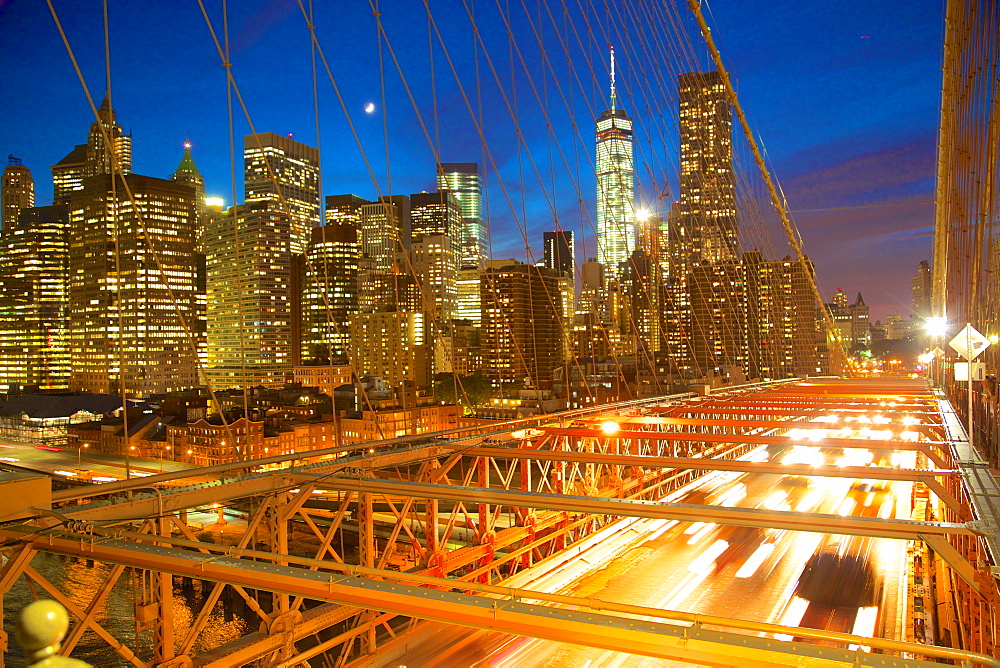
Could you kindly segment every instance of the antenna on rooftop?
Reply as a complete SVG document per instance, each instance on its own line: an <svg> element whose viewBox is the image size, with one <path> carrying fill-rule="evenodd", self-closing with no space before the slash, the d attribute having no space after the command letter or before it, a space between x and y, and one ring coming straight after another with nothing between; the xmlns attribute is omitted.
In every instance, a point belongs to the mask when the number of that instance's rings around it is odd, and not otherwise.
<svg viewBox="0 0 1000 668"><path fill-rule="evenodd" d="M610 71L611 93L611 111L614 112L616 108L616 96L615 73L615 61L614 48L612 44L610 48Z"/></svg>

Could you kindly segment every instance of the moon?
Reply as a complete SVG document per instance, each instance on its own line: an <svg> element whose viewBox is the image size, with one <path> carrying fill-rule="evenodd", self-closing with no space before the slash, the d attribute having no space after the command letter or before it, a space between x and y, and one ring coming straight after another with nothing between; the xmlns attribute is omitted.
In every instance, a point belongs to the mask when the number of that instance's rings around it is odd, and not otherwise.
<svg viewBox="0 0 1000 668"><path fill-rule="evenodd" d="M374 103L373 102L369 102L364 106L364 111L369 114L370 114L374 113L375 109L376 108Z"/></svg>

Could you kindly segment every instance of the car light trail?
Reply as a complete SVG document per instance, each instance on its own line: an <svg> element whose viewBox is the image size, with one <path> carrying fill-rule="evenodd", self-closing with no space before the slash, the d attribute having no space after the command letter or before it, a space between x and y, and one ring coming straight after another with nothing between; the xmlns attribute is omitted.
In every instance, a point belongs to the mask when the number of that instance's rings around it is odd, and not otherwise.
<svg viewBox="0 0 1000 668"><path fill-rule="evenodd" d="M687 542L688 545L693 545L699 542L715 528L717 524L711 523L702 523L703 525L699 530L695 532Z"/></svg>
<svg viewBox="0 0 1000 668"><path fill-rule="evenodd" d="M853 627L852 634L864 637L873 637L879 612L879 608L876 606L859 608ZM848 649L856 651L859 650L869 652L871 648L867 646L851 644Z"/></svg>
<svg viewBox="0 0 1000 668"><path fill-rule="evenodd" d="M773 552L775 548L775 543L762 543L754 552L737 572L735 578L750 578L755 574L761 565Z"/></svg>
<svg viewBox="0 0 1000 668"><path fill-rule="evenodd" d="M779 623L785 626L794 627L798 627L809 605L808 601L795 595L788 606ZM776 634L774 638L785 641L791 641L794 636L783 634Z"/></svg>
<svg viewBox="0 0 1000 668"><path fill-rule="evenodd" d="M693 573L705 573L712 568L717 558L729 547L729 543L725 540L719 539L714 543L703 553L691 563L686 568Z"/></svg>

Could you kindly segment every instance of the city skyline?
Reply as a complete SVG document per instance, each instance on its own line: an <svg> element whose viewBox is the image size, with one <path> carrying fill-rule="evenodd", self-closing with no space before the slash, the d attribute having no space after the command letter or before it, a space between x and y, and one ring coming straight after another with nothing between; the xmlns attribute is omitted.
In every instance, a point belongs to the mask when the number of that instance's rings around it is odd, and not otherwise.
<svg viewBox="0 0 1000 668"><path fill-rule="evenodd" d="M920 2L901 17L851 6L835 10L815 4L763 14L722 2L713 10L743 102L761 135L816 269L823 296L840 289L865 292L875 318L908 308L911 268L929 256L933 207L914 203L932 200L933 148L939 78L934 48L942 26L938 6ZM136 171L167 178L177 164L185 137L189 135L209 193L232 202L222 71L200 15L154 16L164 30L147 41L149 53L163 53L171 28L191 34L192 46L184 47L185 64L163 74L156 86L136 76L132 64L123 56L141 21L151 19L147 9L116 12L112 4L112 60L114 103L120 124L136 138ZM79 126L93 122L47 11L15 2L0 7L0 21L14 31L0 55L0 70L25 102L10 108L12 122L0 137L3 150L21 158L41 184L48 168L81 140ZM252 4L232 22L234 70L250 101L257 131L291 132L304 143L314 144L311 86L292 84L308 76L308 44L300 40L301 18L294 3L276 2L267 7ZM392 182L395 193L434 190L434 158L396 79L387 94L392 148ZM336 71L349 109L383 189L387 170L381 160L384 116L377 83L363 67ZM356 162L357 148L342 129L343 115L329 90L321 91L323 153L351 156L323 170L323 195L350 192L369 197L376 188L363 167L347 169L339 165ZM86 40L88 27L100 36L100 12L69 6L58 9L98 105L103 89L103 45ZM282 38L302 65L277 87L301 102L299 111L252 94L272 67L258 60ZM485 163L491 202L493 257L523 257L523 244L496 184L493 168ZM438 70L440 128L429 128L433 136L454 121L467 128L468 115L447 72ZM439 159L486 163L474 132L454 133ZM795 46L795 56L763 46L733 26L750 21ZM530 242L554 227L543 197L527 200ZM639 95L627 82L637 74L624 38L614 44L619 51L619 92L624 96ZM555 206L566 229L582 230L569 190L562 186ZM41 110L30 101L42 94L42 81L67 91L67 104ZM39 55L26 65L16 58L23 36L35 32L45 38L30 51ZM441 31L460 29L469 17L440 13ZM508 148L496 164L504 178L516 167L517 155ZM359 54L377 54L377 49L359 34L346 37ZM592 231L585 228L587 239L578 261L595 255ZM581 191L594 193L592 176L582 169ZM37 204L47 204L51 195L44 186L37 188ZM416 84L427 84L427 72L410 73ZM483 90L488 102L502 104L495 91ZM153 92L160 96L157 106L144 103ZM356 19L375 24L367 12L358 12ZM373 114L363 113L368 101L377 105ZM45 77L31 75L36 67L45 67ZM606 82L594 93L606 99ZM623 103L632 110L639 98Z"/></svg>

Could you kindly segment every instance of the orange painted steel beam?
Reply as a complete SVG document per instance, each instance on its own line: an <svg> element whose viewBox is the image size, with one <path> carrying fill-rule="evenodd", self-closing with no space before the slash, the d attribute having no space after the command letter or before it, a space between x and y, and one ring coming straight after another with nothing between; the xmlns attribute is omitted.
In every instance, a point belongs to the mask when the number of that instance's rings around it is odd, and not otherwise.
<svg viewBox="0 0 1000 668"><path fill-rule="evenodd" d="M663 412L668 413L709 413L732 414L763 415L779 414L788 415L790 411L786 408L774 406L770 407L743 407L737 404L702 404L698 405L680 405L644 407L642 412L651 413ZM936 410L921 412L892 408L881 413L897 413L909 415L916 417L940 417L940 411ZM841 415L858 414L872 412L864 409L844 408L837 408L837 413ZM808 411L799 411L809 415L825 412L817 409ZM802 414L794 417L804 417Z"/></svg>
<svg viewBox="0 0 1000 668"><path fill-rule="evenodd" d="M755 462L740 460L663 457L587 452L502 448L474 448L463 450L463 454L470 456L482 456L500 459L528 459L656 468L666 468L733 471L767 474L853 478L900 481L922 481L928 478L941 477L961 477L962 473L946 469L900 469L880 467L846 466L812 466L799 464L789 465L771 462Z"/></svg>
<svg viewBox="0 0 1000 668"><path fill-rule="evenodd" d="M875 440L832 438L825 438L814 441L801 442L786 436L747 435L743 434L705 434L690 432L648 431L631 431L621 430L610 437L599 429L545 427L541 429L547 434L599 438L664 440L720 443L733 442L791 446L800 445L834 448L860 448L880 450L923 451L927 445L940 448L947 447L949 443L933 441L907 442L888 440Z"/></svg>
<svg viewBox="0 0 1000 668"><path fill-rule="evenodd" d="M846 516L746 508L717 507L703 505L552 494L490 488L449 486L426 483L360 478L330 477L323 481L324 488L465 502L497 504L515 507L559 510L571 513L591 514L725 524L729 525L862 536L916 540L922 535L956 535L979 536L978 532L963 524ZM304 483L315 476L299 475Z"/></svg>
<svg viewBox="0 0 1000 668"><path fill-rule="evenodd" d="M694 418L658 417L641 417L626 417L621 420L621 424L662 424L711 426L777 429L821 429L834 430L840 428L855 428L855 424L824 423L808 421L752 420L712 419ZM903 425L896 422L884 425L867 425L873 428L886 429L895 427L922 433L934 432L940 429L940 425ZM862 428L866 425L857 425L857 428Z"/></svg>
<svg viewBox="0 0 1000 668"><path fill-rule="evenodd" d="M857 652L798 642L787 642L738 632L701 629L702 623L723 628L759 630L769 634L782 632L846 643L863 641L881 648L943 658L978 661L993 666L1000 665L996 660L973 653L878 638L866 639L847 634L712 617L597 601L528 591L382 572L394 579L379 580L352 574L313 571L217 554L213 557L197 552L137 544L115 539L93 542L74 537L51 536L30 540L37 549L254 589L470 627L616 651L626 647L633 654L713 665L771 666L776 665L856 665ZM401 583L396 578L451 588L460 587L492 593L492 598ZM522 603L521 599L551 601L577 609ZM642 616L680 620L684 625L644 620ZM601 613L597 606L620 614ZM0 528L0 536L11 533Z"/></svg>

